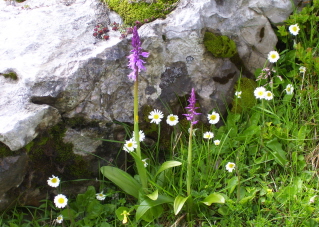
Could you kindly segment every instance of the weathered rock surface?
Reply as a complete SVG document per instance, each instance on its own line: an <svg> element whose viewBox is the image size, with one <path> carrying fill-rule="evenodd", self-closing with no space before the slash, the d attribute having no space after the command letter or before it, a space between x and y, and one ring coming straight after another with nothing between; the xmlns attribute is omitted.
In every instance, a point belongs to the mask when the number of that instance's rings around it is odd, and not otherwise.
<svg viewBox="0 0 319 227"><path fill-rule="evenodd" d="M96 0L51 1L37 0L29 0L12 5L0 0L0 73L16 72L18 79L14 80L0 75L0 141L8 146L12 150L18 150L34 139L40 132L64 119L81 117L87 121L96 121L100 127L82 129L68 127L64 141L73 143L75 152L85 154L84 150L91 152L101 149L102 143L98 141L93 141L93 137L103 137L109 139L124 139L123 132L114 125L114 121L132 123L133 110L132 82L126 78L130 71L127 67L127 56L131 48L130 39L121 39L118 31L109 31L110 40L104 41L94 38L92 34L95 24L100 23L106 25L111 21L122 22L120 18ZM279 23L286 19L292 11L291 1L275 1L241 0L237 1L211 0L181 0L177 8L164 19L159 19L144 25L138 30L143 42L142 47L151 54L146 63L147 71L140 74L140 106L149 106L168 112L164 107L162 102L167 103L175 113L182 114L178 98L188 94L193 86L196 90L203 114L201 120L205 121L206 114L214 108L224 112L227 104L231 102L233 94L233 87L242 69L246 76L252 75L255 69L264 65L268 52L274 49L277 39L270 23ZM207 52L203 44L203 36L205 31L226 35L236 43L241 65L232 59L218 58Z"/></svg>

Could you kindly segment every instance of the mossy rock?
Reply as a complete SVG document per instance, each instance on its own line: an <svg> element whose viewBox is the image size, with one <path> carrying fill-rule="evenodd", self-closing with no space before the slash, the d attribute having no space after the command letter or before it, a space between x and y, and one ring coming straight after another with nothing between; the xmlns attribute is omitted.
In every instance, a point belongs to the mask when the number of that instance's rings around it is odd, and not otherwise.
<svg viewBox="0 0 319 227"><path fill-rule="evenodd" d="M18 78L16 73L14 72L9 72L7 73L0 73L0 75L4 76L6 78L11 78L13 80L17 80Z"/></svg>
<svg viewBox="0 0 319 227"><path fill-rule="evenodd" d="M235 42L226 36L218 35L215 34L211 32L205 32L204 39L204 45L208 51L214 55L215 57L222 58L229 58L233 56L237 53L237 48Z"/></svg>
<svg viewBox="0 0 319 227"><path fill-rule="evenodd" d="M175 8L178 0L158 0L151 4L145 2L131 3L127 0L105 0L110 9L118 13L123 19L125 24L132 25L137 21L144 23L144 21L149 21L153 20L157 18L163 18Z"/></svg>
<svg viewBox="0 0 319 227"><path fill-rule="evenodd" d="M235 91L242 91L241 98L239 98L235 97L232 103L232 109L231 111L235 113L241 113L251 108L256 105L256 99L254 95L254 91L257 86L257 83L253 80L245 77L241 77L237 82L235 86Z"/></svg>

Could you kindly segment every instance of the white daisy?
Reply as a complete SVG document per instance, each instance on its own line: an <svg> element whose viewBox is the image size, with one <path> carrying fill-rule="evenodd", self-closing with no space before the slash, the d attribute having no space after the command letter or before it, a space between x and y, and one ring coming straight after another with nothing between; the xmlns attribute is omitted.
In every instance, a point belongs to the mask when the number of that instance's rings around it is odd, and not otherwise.
<svg viewBox="0 0 319 227"><path fill-rule="evenodd" d="M303 75L306 71L306 67L302 66L299 68L300 73L303 73Z"/></svg>
<svg viewBox="0 0 319 227"><path fill-rule="evenodd" d="M146 166L147 168L148 164L146 160L148 159L143 159L142 161L144 165L145 168Z"/></svg>
<svg viewBox="0 0 319 227"><path fill-rule="evenodd" d="M293 88L292 84L288 84L285 89L287 94L289 95L293 94L294 86Z"/></svg>
<svg viewBox="0 0 319 227"><path fill-rule="evenodd" d="M130 140L126 140L126 142L123 147L123 150L127 151L129 153L133 151L137 148L137 144L135 140L131 139Z"/></svg>
<svg viewBox="0 0 319 227"><path fill-rule="evenodd" d="M264 98L266 93L266 89L263 87L258 87L254 90L254 94L257 99L262 99Z"/></svg>
<svg viewBox="0 0 319 227"><path fill-rule="evenodd" d="M103 194L103 190L101 193L97 193L96 195L96 199L100 200L101 201L105 200L106 196L107 195Z"/></svg>
<svg viewBox="0 0 319 227"><path fill-rule="evenodd" d="M145 137L145 135L143 131L141 129L139 132L139 140L140 142L144 141ZM133 131L133 135L132 140L136 141L135 140L135 134Z"/></svg>
<svg viewBox="0 0 319 227"><path fill-rule="evenodd" d="M214 133L210 132L206 132L203 134L203 138L206 139L212 139L214 137Z"/></svg>
<svg viewBox="0 0 319 227"><path fill-rule="evenodd" d="M273 98L273 93L270 91L266 91L264 98L267 100L272 100Z"/></svg>
<svg viewBox="0 0 319 227"><path fill-rule="evenodd" d="M62 223L63 219L63 215L60 214L56 219L57 224L58 223Z"/></svg>
<svg viewBox="0 0 319 227"><path fill-rule="evenodd" d="M279 57L279 55L277 51L270 51L268 55L268 58L269 62L274 63L278 61Z"/></svg>
<svg viewBox="0 0 319 227"><path fill-rule="evenodd" d="M237 98L241 98L242 91L237 91L236 90L235 95Z"/></svg>
<svg viewBox="0 0 319 227"><path fill-rule="evenodd" d="M226 164L226 170L230 172L232 172L235 168L236 164L235 166L235 163L229 162Z"/></svg>
<svg viewBox="0 0 319 227"><path fill-rule="evenodd" d="M52 187L58 187L60 183L60 179L57 177L53 175L51 175L53 176L48 179L50 180L47 180L48 185Z"/></svg>
<svg viewBox="0 0 319 227"><path fill-rule="evenodd" d="M217 146L220 145L220 140L214 140L214 144Z"/></svg>
<svg viewBox="0 0 319 227"><path fill-rule="evenodd" d="M65 195L61 194L57 194L59 195L55 196L54 201L56 207L59 208L64 208L67 204L68 200Z"/></svg>
<svg viewBox="0 0 319 227"><path fill-rule="evenodd" d="M213 110L212 114L208 114L207 118L208 118L210 124L214 124L218 123L219 119L220 119L220 115L214 111Z"/></svg>
<svg viewBox="0 0 319 227"><path fill-rule="evenodd" d="M167 124L169 124L171 126L175 126L178 122L178 116L176 115L171 114L167 116L167 121L166 119Z"/></svg>
<svg viewBox="0 0 319 227"><path fill-rule="evenodd" d="M289 27L289 31L291 34L296 36L297 35L298 35L300 29L298 25L299 24L293 24L295 25L290 25Z"/></svg>
<svg viewBox="0 0 319 227"><path fill-rule="evenodd" d="M149 116L148 117L150 120L151 118L151 123L155 123L158 124L160 123L162 118L163 118L163 113L160 111L156 109L152 111L151 111Z"/></svg>

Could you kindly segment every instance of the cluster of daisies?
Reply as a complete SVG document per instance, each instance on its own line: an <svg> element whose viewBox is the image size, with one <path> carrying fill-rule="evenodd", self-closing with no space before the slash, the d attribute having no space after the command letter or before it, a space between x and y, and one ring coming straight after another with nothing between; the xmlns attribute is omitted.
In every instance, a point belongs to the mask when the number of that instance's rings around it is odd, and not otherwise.
<svg viewBox="0 0 319 227"><path fill-rule="evenodd" d="M58 195L54 197L54 203L57 208L63 208L67 206L68 200L66 196L62 194L58 194ZM52 175L47 181L48 185L55 188L59 186L60 185L60 181L59 177ZM103 201L106 197L106 195L102 192L96 194L96 199ZM61 214L56 218L56 222L58 223L62 223L63 221L63 215Z"/></svg>
<svg viewBox="0 0 319 227"><path fill-rule="evenodd" d="M272 92L271 91L267 91L264 87L260 86L262 87L258 87L254 90L254 94L257 99L261 99L272 100L274 96ZM279 59L280 57L278 52L276 51L270 51L268 55L268 61L272 63L276 63ZM293 35L298 35L300 29L298 25L299 24L289 25L289 32ZM287 95L292 95L294 90L294 88L292 84L288 84L285 89ZM299 69L300 73L304 75L305 75L306 71L306 67L302 66ZM241 98L242 91L237 91L236 90L235 95L237 98Z"/></svg>

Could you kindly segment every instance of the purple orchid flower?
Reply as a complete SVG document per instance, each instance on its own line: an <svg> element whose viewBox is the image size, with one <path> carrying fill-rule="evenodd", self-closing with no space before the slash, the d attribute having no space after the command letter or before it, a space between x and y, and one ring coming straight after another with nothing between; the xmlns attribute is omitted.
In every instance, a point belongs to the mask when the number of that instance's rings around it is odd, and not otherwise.
<svg viewBox="0 0 319 227"><path fill-rule="evenodd" d="M136 81L138 74L141 70L145 70L145 68L143 64L146 62L139 57L145 57L145 58L149 56L149 53L147 52L142 52L141 43L137 30L137 28L138 27L134 26L133 31L133 35L132 42L133 50L131 50L131 54L128 56L129 60L129 64L128 66L133 70L128 76L130 80Z"/></svg>
<svg viewBox="0 0 319 227"><path fill-rule="evenodd" d="M189 99L188 98L189 105L185 108L188 110L188 114L182 114L185 115L187 120L191 121L191 125L192 123L193 125L197 123L199 121L195 121L195 119L194 119L196 115L200 115L202 113L198 113L197 114L196 109L200 108L199 107L195 107L196 101L195 94L195 90L196 89L192 88L191 95Z"/></svg>

